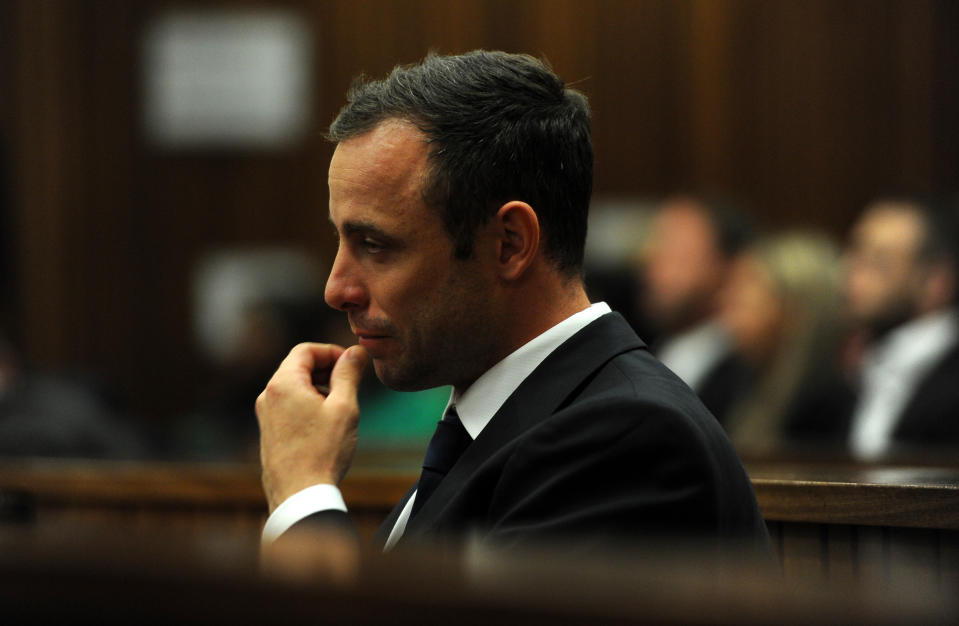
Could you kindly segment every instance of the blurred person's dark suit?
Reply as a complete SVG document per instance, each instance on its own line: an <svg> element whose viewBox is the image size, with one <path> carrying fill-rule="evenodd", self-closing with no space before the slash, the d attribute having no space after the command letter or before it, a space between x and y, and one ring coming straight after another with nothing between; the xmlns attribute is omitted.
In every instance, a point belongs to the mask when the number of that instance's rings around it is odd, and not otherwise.
<svg viewBox="0 0 959 626"><path fill-rule="evenodd" d="M922 380L900 417L893 435L894 439L905 444L950 443L959 446L959 345L956 345Z"/></svg>
<svg viewBox="0 0 959 626"><path fill-rule="evenodd" d="M147 454L147 447L143 438L136 428L119 416L88 387L81 383L59 376L25 374L0 391L0 456L98 458L137 458Z"/></svg>
<svg viewBox="0 0 959 626"><path fill-rule="evenodd" d="M924 448L959 447L959 346L955 346L924 376L897 417L896 424L889 434L893 443L890 452L910 455L922 452ZM826 446L823 450L847 447L857 400L856 389L840 379L833 379L828 394L819 394L807 398L797 406L789 422L788 433L792 440L806 444L821 444Z"/></svg>
<svg viewBox="0 0 959 626"><path fill-rule="evenodd" d="M724 421L729 412L736 402L744 396L752 386L755 378L754 373L738 354L729 353L715 365L698 385L696 392L703 403L717 419Z"/></svg>

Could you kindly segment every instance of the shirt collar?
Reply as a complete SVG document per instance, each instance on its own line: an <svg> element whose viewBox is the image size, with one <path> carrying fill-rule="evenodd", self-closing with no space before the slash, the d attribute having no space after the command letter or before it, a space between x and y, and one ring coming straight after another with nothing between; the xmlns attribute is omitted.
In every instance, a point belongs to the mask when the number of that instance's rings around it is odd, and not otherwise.
<svg viewBox="0 0 959 626"><path fill-rule="evenodd" d="M460 394L453 390L447 408L455 404L457 414L470 436L475 439L505 402L526 378L559 346L586 326L611 310L605 302L599 302L569 317L528 342L496 364L482 375L468 388Z"/></svg>
<svg viewBox="0 0 959 626"><path fill-rule="evenodd" d="M657 358L693 389L697 389L709 371L731 351L730 340L722 325L717 321L709 321L667 340L656 352Z"/></svg>
<svg viewBox="0 0 959 626"><path fill-rule="evenodd" d="M959 341L959 313L954 308L930 314L909 322L892 331L877 345L868 352L867 363L873 367L886 368L893 368L897 370L916 370L933 363Z"/></svg>

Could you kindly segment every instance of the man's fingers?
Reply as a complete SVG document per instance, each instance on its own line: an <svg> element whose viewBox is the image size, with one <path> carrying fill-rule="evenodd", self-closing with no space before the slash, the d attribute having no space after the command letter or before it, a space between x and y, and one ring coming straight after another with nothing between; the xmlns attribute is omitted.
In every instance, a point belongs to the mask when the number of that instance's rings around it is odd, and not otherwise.
<svg viewBox="0 0 959 626"><path fill-rule="evenodd" d="M312 343L302 343L295 346L281 364L281 367L286 366L313 369L329 366L338 359L343 352L345 348L334 344Z"/></svg>
<svg viewBox="0 0 959 626"><path fill-rule="evenodd" d="M330 398L336 397L345 400L349 399L355 401L357 390L363 375L367 360L367 351L359 345L351 347L342 353L334 366L330 376Z"/></svg>
<svg viewBox="0 0 959 626"><path fill-rule="evenodd" d="M344 351L343 347L333 344L303 343L294 347L280 365L277 371L277 375L290 376L294 377L302 384L312 384L315 372L329 369Z"/></svg>

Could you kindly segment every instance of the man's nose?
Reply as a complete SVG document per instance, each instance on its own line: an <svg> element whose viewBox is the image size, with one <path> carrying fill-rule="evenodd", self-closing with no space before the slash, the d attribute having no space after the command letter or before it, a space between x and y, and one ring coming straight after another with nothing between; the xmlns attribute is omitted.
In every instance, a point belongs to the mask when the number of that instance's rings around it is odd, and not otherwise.
<svg viewBox="0 0 959 626"><path fill-rule="evenodd" d="M368 303L368 291L355 270L349 263L342 254L338 253L336 257L327 282L324 295L326 301L329 306L342 311L347 311L365 308Z"/></svg>

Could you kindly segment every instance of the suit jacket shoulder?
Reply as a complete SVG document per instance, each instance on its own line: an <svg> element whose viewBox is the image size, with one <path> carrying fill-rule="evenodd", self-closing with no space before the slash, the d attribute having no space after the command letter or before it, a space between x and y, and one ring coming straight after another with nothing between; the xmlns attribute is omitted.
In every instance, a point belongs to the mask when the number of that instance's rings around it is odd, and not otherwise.
<svg viewBox="0 0 959 626"><path fill-rule="evenodd" d="M763 545L768 539L748 478L721 427L689 388L647 352L645 346L617 313L599 318L556 350L525 380L459 460L416 517L410 521L403 539L469 533L498 544L512 545L558 537L594 540L640 540L663 533L680 531L708 538L746 539Z"/></svg>

